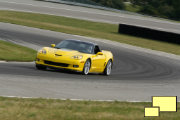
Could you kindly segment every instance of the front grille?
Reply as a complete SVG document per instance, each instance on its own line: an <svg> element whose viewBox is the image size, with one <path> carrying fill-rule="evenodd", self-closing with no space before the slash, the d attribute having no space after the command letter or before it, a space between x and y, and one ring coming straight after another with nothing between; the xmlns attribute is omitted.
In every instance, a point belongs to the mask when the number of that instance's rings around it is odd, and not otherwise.
<svg viewBox="0 0 180 120"><path fill-rule="evenodd" d="M54 62L50 61L44 61L45 64L54 65L64 67L68 67L69 64L61 63Z"/></svg>

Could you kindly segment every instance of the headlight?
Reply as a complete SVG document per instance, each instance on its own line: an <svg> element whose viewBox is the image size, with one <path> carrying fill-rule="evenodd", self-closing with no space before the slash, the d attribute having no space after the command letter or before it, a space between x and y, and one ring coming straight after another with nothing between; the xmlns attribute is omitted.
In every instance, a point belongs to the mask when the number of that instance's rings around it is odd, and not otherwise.
<svg viewBox="0 0 180 120"><path fill-rule="evenodd" d="M47 53L45 49L41 49L40 51L39 49L39 53L46 54Z"/></svg>
<svg viewBox="0 0 180 120"><path fill-rule="evenodd" d="M83 56L81 55L76 55L71 58L76 59L78 60L83 58Z"/></svg>

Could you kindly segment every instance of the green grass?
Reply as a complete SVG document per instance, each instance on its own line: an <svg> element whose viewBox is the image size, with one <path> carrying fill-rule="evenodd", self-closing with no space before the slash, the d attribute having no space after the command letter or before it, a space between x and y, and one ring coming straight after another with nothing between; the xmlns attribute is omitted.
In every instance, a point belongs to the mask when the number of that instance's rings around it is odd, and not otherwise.
<svg viewBox="0 0 180 120"><path fill-rule="evenodd" d="M180 119L180 113L179 115L180 107L178 107L177 111L179 111L174 113L170 112L164 113L160 113L160 117L152 117L144 118L144 107L147 106L151 106L151 103L147 103L141 102L142 103L120 102L116 101L112 102L107 102L85 101L77 101L65 100L43 99L39 98L33 99L12 98L0 97L0 119L3 120L141 120L145 119L149 120L152 119L157 120L155 119L162 120L176 120ZM178 106L180 105L178 102Z"/></svg>
<svg viewBox="0 0 180 120"><path fill-rule="evenodd" d="M128 44L142 47L166 52L175 54L180 55L180 45L173 44L147 39L131 36L120 34L118 34L118 25L112 24L94 22L76 19L64 17L49 15L23 12L5 11L1 10L0 13L0 22L4 22L16 24L33 27L50 30L60 32L85 36L88 36L98 38L106 39L119 42Z"/></svg>
<svg viewBox="0 0 180 120"><path fill-rule="evenodd" d="M11 61L31 61L35 60L36 52L36 51L29 48L28 48L18 45L8 42L2 41L0 41L0 60Z"/></svg>

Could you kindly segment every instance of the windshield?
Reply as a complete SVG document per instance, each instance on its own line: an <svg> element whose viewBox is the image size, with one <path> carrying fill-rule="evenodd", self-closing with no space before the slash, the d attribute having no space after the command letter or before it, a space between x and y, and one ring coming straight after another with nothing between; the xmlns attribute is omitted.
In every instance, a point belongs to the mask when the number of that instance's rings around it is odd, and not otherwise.
<svg viewBox="0 0 180 120"><path fill-rule="evenodd" d="M54 48L61 49L67 49L79 51L79 52L91 54L93 50L93 44L83 42L79 41L76 41L66 40L61 42Z"/></svg>

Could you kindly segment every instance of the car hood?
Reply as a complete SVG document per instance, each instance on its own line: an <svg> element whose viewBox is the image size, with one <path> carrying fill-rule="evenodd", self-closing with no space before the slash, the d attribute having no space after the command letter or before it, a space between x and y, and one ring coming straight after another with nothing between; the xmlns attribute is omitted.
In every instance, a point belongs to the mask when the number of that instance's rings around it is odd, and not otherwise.
<svg viewBox="0 0 180 120"><path fill-rule="evenodd" d="M47 54L51 54L52 55L53 54L59 56L70 56L84 54L77 51L68 49L59 49L47 47L44 47L46 48L42 48L46 50Z"/></svg>

